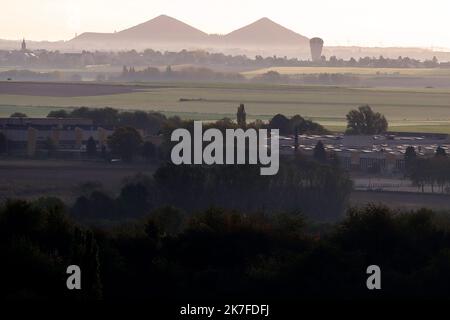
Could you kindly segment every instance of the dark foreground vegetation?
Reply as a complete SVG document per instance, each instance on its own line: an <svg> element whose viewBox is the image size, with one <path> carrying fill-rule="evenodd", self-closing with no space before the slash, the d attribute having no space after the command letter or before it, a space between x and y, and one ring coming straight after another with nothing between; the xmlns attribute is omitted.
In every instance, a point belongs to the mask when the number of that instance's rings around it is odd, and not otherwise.
<svg viewBox="0 0 450 320"><path fill-rule="evenodd" d="M0 205L0 269L1 297L5 299L42 299L71 301L122 300L137 300L188 303L201 300L222 301L229 299L267 302L272 301L339 299L417 299L450 298L448 289L450 260L450 219L448 215L427 210L397 212L382 206L370 206L345 210L351 185L346 175L328 162L296 160L282 163L277 176L259 176L257 167L240 166L204 167L162 165L152 177L140 175L126 179L118 196L107 194L97 185L86 186L74 204L69 205L56 198L43 198L31 201L9 200ZM366 288L367 268L370 264L380 266L382 274L382 291L371 291ZM81 266L81 290L68 290L66 268L71 265Z"/></svg>
<svg viewBox="0 0 450 320"><path fill-rule="evenodd" d="M178 301L210 300L231 298L267 301L274 300L313 299L432 298L449 298L450 238L448 217L425 210L414 212L394 212L384 207L369 206L365 208L349 210L347 217L336 224L316 225L297 213L261 214L210 208L190 215L170 206L153 210L149 215L136 221L111 228L90 228L73 221L63 203L56 199L46 198L31 202L21 201L8 201L0 207L0 265L1 297L9 299L56 299L60 300L135 299ZM380 265L382 272L382 290L377 292L366 290L366 268L373 264ZM66 289L66 267L73 264L80 265L82 272L82 291Z"/></svg>

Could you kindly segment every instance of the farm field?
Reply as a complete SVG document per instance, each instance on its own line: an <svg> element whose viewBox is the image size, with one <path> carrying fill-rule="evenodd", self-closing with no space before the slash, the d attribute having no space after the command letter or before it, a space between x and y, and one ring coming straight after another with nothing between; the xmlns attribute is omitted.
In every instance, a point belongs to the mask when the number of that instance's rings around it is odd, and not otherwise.
<svg viewBox="0 0 450 320"><path fill-rule="evenodd" d="M368 68L360 67L272 67L266 68L242 72L242 74L248 77L251 77L273 71L286 75L318 74L328 73L331 74L341 74L364 75L376 75L380 74L387 75L422 76L450 76L450 69L442 68L443 69L435 68L378 68L366 67Z"/></svg>
<svg viewBox="0 0 450 320"><path fill-rule="evenodd" d="M138 165L114 164L106 164L102 162L71 161L67 160L58 160L0 159L0 201L9 198L21 198L34 199L40 197L48 196L59 197L65 201L72 202L80 193L80 186L84 183L88 182L101 183L105 191L114 194L120 190L121 184L125 178L141 173L151 175L155 170L154 166L147 164Z"/></svg>
<svg viewBox="0 0 450 320"><path fill-rule="evenodd" d="M80 89L79 85L73 90L69 90L70 83L63 86L64 92L50 83L45 83L29 92L19 91L13 83L8 83L11 87L7 88L4 83L0 83L0 116L7 116L16 111L25 113L30 116L46 116L50 110L83 106L96 107L112 107L122 109L161 111L167 115L177 115L187 119L215 120L225 117L235 118L236 107L244 102L248 120L256 119L267 120L279 112L289 116L298 114L316 121L333 130L343 130L345 126L345 116L349 110L364 104L368 104L377 111L385 114L391 125L390 130L397 131L437 132L450 133L450 89L422 88L358 88L327 86L306 86L255 84L161 83L125 84L127 85L89 83L84 85L98 87L98 91Z"/></svg>
<svg viewBox="0 0 450 320"><path fill-rule="evenodd" d="M17 198L34 199L46 196L58 197L68 203L72 203L83 191L82 185L86 183L99 183L104 191L112 195L117 195L125 178L141 173L152 176L156 167L146 164L106 164L102 162L73 161L63 160L0 159L0 201L9 198ZM350 201L351 205L363 206L369 203L381 203L388 204L394 208L413 209L428 207L439 210L447 209L450 204L450 196L439 194L425 194L413 192L379 192L355 190L351 193Z"/></svg>
<svg viewBox="0 0 450 320"><path fill-rule="evenodd" d="M35 72L52 72L56 71L72 73L94 72L113 73L119 73L123 70L121 66L101 65L89 65L81 68L63 68L63 69L55 67L56 68L49 68L45 67L41 68L31 67L25 69ZM0 72L12 70L19 69L17 66L0 66Z"/></svg>

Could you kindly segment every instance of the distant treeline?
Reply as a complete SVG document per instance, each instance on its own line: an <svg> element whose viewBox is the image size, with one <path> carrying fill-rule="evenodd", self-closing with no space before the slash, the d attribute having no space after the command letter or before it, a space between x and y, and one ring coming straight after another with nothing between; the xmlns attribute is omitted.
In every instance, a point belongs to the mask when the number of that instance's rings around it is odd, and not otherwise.
<svg viewBox="0 0 450 320"><path fill-rule="evenodd" d="M114 127L131 127L143 130L148 134L155 134L159 133L162 127L169 121L178 121L179 117L169 118L158 112L149 111L149 112L137 110L135 111L120 110L108 107L100 108L79 107L71 110L66 110L62 109L49 112L47 117L60 118L78 118L89 119L93 121L95 125L113 128Z"/></svg>
<svg viewBox="0 0 450 320"><path fill-rule="evenodd" d="M183 120L177 116L167 117L161 113L150 111L127 111L110 108L93 108L82 107L67 111L63 109L49 112L48 117L66 118L71 117L89 119L93 120L93 124L114 130L113 134L108 139L109 150L102 148L101 153L97 153L95 141L91 138L86 145L86 156L90 158L102 158L106 160L110 160L117 157L125 161L132 161L137 159L155 163L164 163L170 159L170 153L175 143L170 138L174 129L183 128L193 132L194 120ZM226 118L213 122L207 122L203 124L204 129L215 128L223 132L227 129L247 128L258 129L278 129L282 135L317 134L325 134L329 133L324 127L317 123L297 115L288 118L281 114L277 114L267 122L256 120L247 124L244 104L238 108L237 121ZM0 154L6 151L6 138L0 134ZM48 146L49 155L54 151L56 146Z"/></svg>
<svg viewBox="0 0 450 320"><path fill-rule="evenodd" d="M135 110L137 111L120 110L108 107L100 108L79 107L67 111L63 109L49 112L48 117L64 118L71 117L89 119L93 120L94 124L101 126L112 127L131 127L142 130L149 134L165 134L168 138L173 129L180 128L188 128L192 126L193 120L183 120L177 116L167 117L159 112ZM281 114L276 114L267 124L259 120L246 124L246 127L279 129L282 134L292 134L296 132L300 134L306 133L313 134L324 134L329 133L324 127L317 123L304 118L299 115L292 116L290 119ZM238 123L228 118L223 119L212 123L204 124L207 126L223 129L238 127Z"/></svg>
<svg viewBox="0 0 450 320"><path fill-rule="evenodd" d="M276 300L297 302L360 299L377 303L382 299L390 300L421 299L428 301L449 299L450 223L448 216L427 210L394 212L384 207L371 206L349 210L346 218L335 224L319 225L307 220L297 213L255 214L212 208L188 215L172 207L158 208L138 221L107 228L81 226L70 218L63 203L55 198L43 198L32 202L16 200L6 201L0 208L0 279L1 283L0 296L3 300L96 301L103 299L109 301L139 300L148 302L149 307L159 302L222 301L231 298L246 301L269 303ZM66 290L66 269L70 264L81 267L81 290ZM367 266L380 265L382 290L375 292L367 289Z"/></svg>
<svg viewBox="0 0 450 320"><path fill-rule="evenodd" d="M353 86L361 84L361 77L357 75L338 73L330 73L310 74L288 75L281 74L276 71L269 71L267 72L256 76L251 79L252 82L272 83L289 84L321 85L346 85Z"/></svg>
<svg viewBox="0 0 450 320"><path fill-rule="evenodd" d="M281 57L275 56L263 57L258 55L252 58L245 55L228 55L221 53L215 53L198 50L192 51L183 50L178 52L164 52L148 49L142 52L138 52L134 50L119 52L94 52L84 51L80 53L63 53L56 51L39 50L29 54L18 51L0 51L0 59L4 65L16 65L21 67L52 68L82 68L93 65L132 66L159 66L188 64L207 67L222 66L228 68L246 68L287 67L317 66L340 67L417 68L450 67L450 63L440 63L435 57L431 60L422 61L406 57L399 57L395 59L381 57L366 57L358 59L352 58L348 60L339 59L332 55L329 59L324 58L318 62L312 62L308 60L300 60L296 58Z"/></svg>
<svg viewBox="0 0 450 320"><path fill-rule="evenodd" d="M426 158L418 158L411 148L410 146L409 149L405 154L406 175L410 178L414 185L423 191L426 186L430 187L432 192L450 193L450 160L445 149L438 147L434 157Z"/></svg>
<svg viewBox="0 0 450 320"><path fill-rule="evenodd" d="M127 68L125 65L121 74L116 80L123 81L205 81L228 82L235 82L244 81L245 77L238 73L231 73L217 72L207 68L189 67L178 70L174 70L169 66L162 73L158 68L148 67L137 72L134 67Z"/></svg>
<svg viewBox="0 0 450 320"><path fill-rule="evenodd" d="M0 80L5 81L9 80L28 81L58 81L62 80L62 73L57 71L51 72L36 72L28 70L9 70L7 71L0 72Z"/></svg>
<svg viewBox="0 0 450 320"><path fill-rule="evenodd" d="M450 77L434 77L430 76L414 77L405 77L395 73L385 74L378 72L373 75L362 75L349 73L343 69L344 73L331 73L327 72L308 74L282 74L276 71L270 71L250 77L246 77L239 73L231 71L227 72L221 72L215 71L211 68L201 67L190 67L180 68L174 72L169 65L164 70L154 67L147 67L141 70L136 70L136 68L124 66L121 73L96 73L95 80L99 82L122 82L126 81L135 82L170 81L189 82L205 82L252 83L286 84L299 85L326 85L349 86L371 86L442 87L446 87L450 86ZM42 72L38 72L27 70L10 70L8 71L0 72L0 81L60 81L79 82L85 79L82 74L62 71ZM89 80L93 80L90 75Z"/></svg>
<svg viewBox="0 0 450 320"><path fill-rule="evenodd" d="M283 75L275 71L269 71L263 74L248 79L239 73L227 72L217 72L207 68L188 67L175 71L169 66L163 71L154 67L148 67L142 70L136 71L134 67L130 67L124 66L122 72L119 77L108 79L112 81L191 81L238 82L274 83L287 84L329 85L359 85L361 81L361 77L357 75L333 73L310 74L298 75Z"/></svg>

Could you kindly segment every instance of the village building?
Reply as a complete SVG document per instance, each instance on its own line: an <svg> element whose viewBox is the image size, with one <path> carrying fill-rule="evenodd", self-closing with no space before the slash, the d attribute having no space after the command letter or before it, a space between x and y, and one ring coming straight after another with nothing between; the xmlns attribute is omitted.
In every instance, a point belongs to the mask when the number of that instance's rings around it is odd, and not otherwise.
<svg viewBox="0 0 450 320"><path fill-rule="evenodd" d="M50 142L58 152L64 154L68 157L74 157L78 156L85 151L87 141L92 137L96 143L97 149L100 150L107 147L107 137L113 133L113 128L106 128L94 125L93 121L89 119L71 118L38 118L19 117L15 118L0 118L0 132L5 136L7 143L7 151L9 154L24 155L32 157L47 149Z"/></svg>

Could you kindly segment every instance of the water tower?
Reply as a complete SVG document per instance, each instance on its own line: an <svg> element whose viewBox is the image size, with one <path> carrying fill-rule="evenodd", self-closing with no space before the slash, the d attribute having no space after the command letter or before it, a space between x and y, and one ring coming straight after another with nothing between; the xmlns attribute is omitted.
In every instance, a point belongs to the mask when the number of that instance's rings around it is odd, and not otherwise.
<svg viewBox="0 0 450 320"><path fill-rule="evenodd" d="M316 62L321 60L323 46L324 42L321 38L316 37L311 39L310 40L310 45L312 61Z"/></svg>

